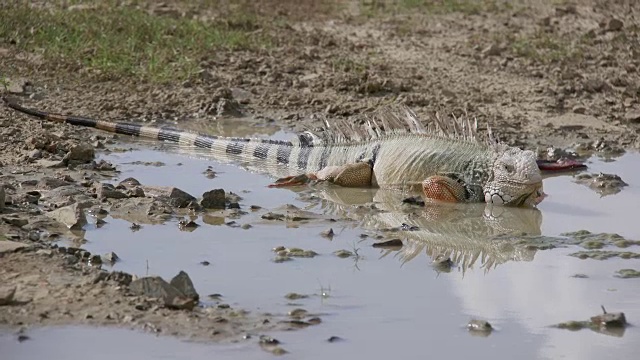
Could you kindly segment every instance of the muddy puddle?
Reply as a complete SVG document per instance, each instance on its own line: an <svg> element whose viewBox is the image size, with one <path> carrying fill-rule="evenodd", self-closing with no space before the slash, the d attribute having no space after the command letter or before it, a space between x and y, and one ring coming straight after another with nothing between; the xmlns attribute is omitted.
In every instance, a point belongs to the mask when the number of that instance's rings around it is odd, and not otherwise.
<svg viewBox="0 0 640 360"><path fill-rule="evenodd" d="M421 208L401 203L407 195L362 189L345 191L321 187L299 191L265 188L273 179L171 148L150 149L147 142L135 142L135 150L101 155L120 168L119 180L132 176L144 184L175 186L196 196L217 187L239 194L244 215L231 219L220 212L192 218L200 226L192 231L180 230L177 219L160 225L144 224L132 231L130 220L107 216L105 226L88 225L83 247L95 254L114 252L121 258L112 269L170 278L182 269L190 275L204 302L237 305L253 312L285 314L299 308L321 317L323 323L298 331L272 333L293 358L316 359L356 357L369 359L442 357L451 358L473 357L480 351L486 357L537 359L578 358L584 359L631 358L640 349L638 323L640 319L640 279L615 277L617 271L627 268L640 270L640 260L615 257L606 260L584 259L569 255L586 249L575 242L563 242L558 235L583 229L596 233L616 233L630 240L640 239L637 210L640 199L640 153L627 154L609 163L593 157L589 171L619 174L628 184L620 193L603 197L587 187L575 183L569 174L545 179L545 190L550 196L535 210L488 209L483 206ZM17 342L13 333L0 337L3 358L75 357L107 358L107 348L121 359L190 358L263 358L272 356L247 343L208 345L118 329L70 327L29 330L30 341ZM550 327L569 320L584 320L601 313L600 305L612 312L622 311L632 325L620 331L602 333L588 329L572 331ZM279 263L273 249L279 246L315 251L315 257L290 257ZM470 319L488 320L495 330L477 337L466 329ZM400 238L403 247L373 247L373 243ZM302 213L299 219L274 220L272 214ZM605 242L602 250L639 252L635 246L623 249ZM453 264L434 264L434 259L449 258ZM287 299L289 293L304 295L300 299ZM511 234L524 232L531 235L525 239ZM212 178L205 175L208 165L215 174ZM288 138L278 131L271 137ZM322 233L332 228L334 237ZM344 258L334 254L343 249Z"/></svg>

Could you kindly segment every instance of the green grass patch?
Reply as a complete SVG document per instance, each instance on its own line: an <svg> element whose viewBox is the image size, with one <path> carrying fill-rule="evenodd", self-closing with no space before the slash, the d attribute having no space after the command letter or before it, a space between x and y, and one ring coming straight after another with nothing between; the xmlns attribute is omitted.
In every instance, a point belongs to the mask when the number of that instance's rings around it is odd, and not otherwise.
<svg viewBox="0 0 640 360"><path fill-rule="evenodd" d="M583 54L580 48L573 44L570 40L542 32L537 32L532 34L516 36L506 36L514 55L526 58L543 63L562 62L575 60L580 58Z"/></svg>
<svg viewBox="0 0 640 360"><path fill-rule="evenodd" d="M8 87L9 83L8 79L4 76L1 76L0 74L0 90L6 90Z"/></svg>
<svg viewBox="0 0 640 360"><path fill-rule="evenodd" d="M187 79L197 72L202 61L216 56L216 51L252 49L270 46L270 37L254 30L261 27L255 17L240 14L224 20L205 22L185 17L176 17L153 15L142 9L118 6L107 1L97 7L72 10L32 8L24 5L0 6L0 39L16 44L22 50L42 53L48 62L87 67L107 76L127 76L154 82L165 82Z"/></svg>

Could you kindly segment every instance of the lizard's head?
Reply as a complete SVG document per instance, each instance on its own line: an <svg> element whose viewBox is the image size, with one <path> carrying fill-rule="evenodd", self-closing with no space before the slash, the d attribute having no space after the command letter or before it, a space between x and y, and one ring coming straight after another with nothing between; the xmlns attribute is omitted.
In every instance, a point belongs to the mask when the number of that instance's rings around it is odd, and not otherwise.
<svg viewBox="0 0 640 360"><path fill-rule="evenodd" d="M512 206L534 206L541 202L545 196L542 187L542 177L536 161L536 156L532 151L504 146L497 146L497 155L493 164L492 171L492 176L484 188L485 202L489 203Z"/></svg>

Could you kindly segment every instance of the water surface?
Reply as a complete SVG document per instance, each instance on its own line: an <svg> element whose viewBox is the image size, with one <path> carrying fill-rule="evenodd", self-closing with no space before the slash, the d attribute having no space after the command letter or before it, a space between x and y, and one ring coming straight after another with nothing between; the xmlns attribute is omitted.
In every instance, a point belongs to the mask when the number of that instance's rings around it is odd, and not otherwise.
<svg viewBox="0 0 640 360"><path fill-rule="evenodd" d="M182 269L190 274L200 295L221 293L228 304L257 312L285 313L293 308L283 296L290 292L313 295L295 302L308 311L322 314L323 323L300 331L270 334L282 341L289 358L320 359L335 358L456 358L541 359L575 358L584 359L634 358L640 349L638 327L630 327L620 336L610 336L587 330L572 332L548 327L567 320L584 320L600 312L600 304L612 311L623 311L632 324L640 320L640 279L620 279L613 276L619 268L640 268L640 260L581 260L567 255L582 249L575 246L538 251L482 241L506 230L551 236L583 229L595 232L613 232L632 239L640 239L637 210L640 199L640 154L629 154L609 163L593 158L589 171L616 173L630 184L619 194L603 197L583 186L574 183L569 175L545 179L545 191L550 195L535 212L487 211L483 208L451 209L413 215L399 204L403 194L366 190L344 192L321 188L299 191L265 188L273 179L229 165L172 151L141 150L104 155L104 159L120 165L120 179L134 177L144 184L178 187L196 196L218 187L241 195L243 209L255 204L264 208L234 220L239 224L252 224L249 230L225 225L229 220L216 213L195 219L201 226L193 232L180 231L176 220L160 225L145 225L134 233L128 221L107 217L103 228L87 227L85 247L93 253L116 252L122 260L112 268L142 275L149 274L170 277ZM19 344L11 333L0 337L3 359L23 359L49 355L53 358L107 358L107 350L116 352L116 358L154 359L265 358L270 356L251 344L203 345L123 330L70 327L30 330L31 340ZM373 239L360 236L405 223L420 225L422 232L397 236L408 240L400 252L372 248ZM339 221L317 220L301 223L260 220L261 215L289 203ZM321 256L274 264L272 248L280 245L315 250ZM497 329L488 337L472 336L464 327L471 318L486 319ZM438 272L432 265L432 257L443 252L464 263L449 272ZM338 258L331 254L338 249L357 250L358 258ZM353 204L372 204L385 211L375 216ZM319 234L330 226L338 234L330 241ZM209 164L218 175L211 180L202 175ZM159 167L135 165L134 161L165 163ZM337 343L325 342L332 335L345 339ZM574 274L585 274L589 278L574 278ZM206 260L211 266L199 265Z"/></svg>

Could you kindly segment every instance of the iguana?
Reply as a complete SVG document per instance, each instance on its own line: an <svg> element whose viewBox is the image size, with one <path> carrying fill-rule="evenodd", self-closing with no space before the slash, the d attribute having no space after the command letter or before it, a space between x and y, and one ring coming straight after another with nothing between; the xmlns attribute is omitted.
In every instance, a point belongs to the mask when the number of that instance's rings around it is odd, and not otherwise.
<svg viewBox="0 0 640 360"><path fill-rule="evenodd" d="M314 181L325 181L347 187L359 187L402 188L410 185L419 187L427 199L451 202L483 202L512 206L536 206L544 197L541 172L532 151L511 147L494 139L490 134L481 140L477 133L477 122L473 125L468 119L454 118L445 121L436 116L427 127L423 127L414 112L405 107L378 112L377 116L368 119L366 126L358 127L345 122L331 124L325 121L326 129L320 134L309 131L303 132L291 141L226 137L201 134L164 127L152 127L133 123L111 122L76 116L56 114L27 108L7 98L3 98L7 106L20 112L45 120L100 129L114 133L144 137L207 149L215 157L229 157L254 163L268 173L275 174L284 167L293 175L282 177L269 186L278 187L299 185Z"/></svg>

